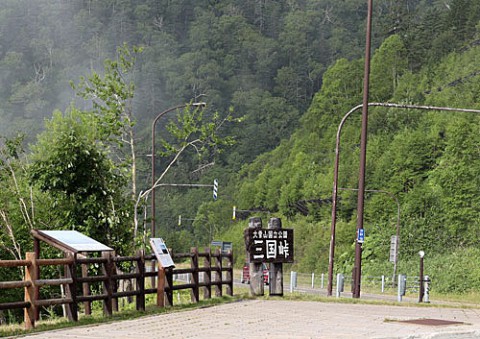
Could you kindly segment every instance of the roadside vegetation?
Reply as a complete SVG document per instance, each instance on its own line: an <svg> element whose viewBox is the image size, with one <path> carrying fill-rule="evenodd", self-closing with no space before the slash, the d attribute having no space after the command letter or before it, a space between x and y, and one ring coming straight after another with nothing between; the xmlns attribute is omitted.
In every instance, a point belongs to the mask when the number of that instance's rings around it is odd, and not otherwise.
<svg viewBox="0 0 480 339"><path fill-rule="evenodd" d="M243 231L252 215L262 216L265 228L270 217L282 218L284 227L295 229L295 272L322 274L328 271L333 167L336 129L344 114L362 101L364 23L366 11L365 2L353 0L257 1L140 1L127 0L66 2L60 7L48 0L30 1L4 0L0 6L0 124L0 260L22 259L33 246L30 229L77 229L127 255L147 245L149 236L161 236L175 252L184 252L194 246L209 246L212 240L232 241L237 269L245 262ZM418 251L425 251L425 273L432 279L432 294L475 299L480 290L480 193L480 115L471 113L431 112L377 107L369 110L366 189L388 191L400 201L400 248L397 273L418 275ZM480 109L480 2L473 0L410 0L397 2L379 0L374 9L374 51L371 64L370 101ZM365 199L365 242L363 246L363 276L389 275L393 268L389 260L391 236L396 233L397 208L391 197L370 192ZM334 272L349 276L353 268L357 193L343 189L339 199ZM358 180L360 113L350 118L342 132L339 188L356 189ZM187 104L158 126L157 179L157 234L150 234L151 173L151 123L159 112L179 104ZM161 184L208 184L219 181L218 199L213 200L210 190L161 186ZM0 281L19 280L21 270L1 269ZM22 299L22 292L8 291L0 296L2 302ZM190 104L203 101L208 103L204 110ZM46 279L59 273L45 271ZM232 216L233 205L238 210L235 220ZM14 323L20 317L8 315ZM58 255L47 250L42 255Z"/></svg>

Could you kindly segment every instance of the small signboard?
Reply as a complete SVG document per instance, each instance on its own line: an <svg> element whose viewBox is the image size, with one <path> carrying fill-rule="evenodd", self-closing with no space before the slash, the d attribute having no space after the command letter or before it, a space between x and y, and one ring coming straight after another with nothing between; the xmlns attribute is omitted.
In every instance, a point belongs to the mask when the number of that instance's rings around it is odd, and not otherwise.
<svg viewBox="0 0 480 339"><path fill-rule="evenodd" d="M164 268L176 267L169 252L162 238L151 238L150 241L151 246L160 265Z"/></svg>
<svg viewBox="0 0 480 339"><path fill-rule="evenodd" d="M359 229L358 228L357 235L357 242L360 243L364 243L365 237L365 233L363 228Z"/></svg>
<svg viewBox="0 0 480 339"><path fill-rule="evenodd" d="M211 246L219 246L221 249L222 254L225 254L232 250L233 246L232 247L232 242L220 241L215 240L211 242Z"/></svg>
<svg viewBox="0 0 480 339"><path fill-rule="evenodd" d="M293 229L262 229L248 228L248 244L250 256L250 262L260 262L283 263L292 263L294 260L294 246Z"/></svg>
<svg viewBox="0 0 480 339"><path fill-rule="evenodd" d="M389 262L394 262L396 261L397 247L397 235L396 237L395 235L391 237L390 254Z"/></svg>

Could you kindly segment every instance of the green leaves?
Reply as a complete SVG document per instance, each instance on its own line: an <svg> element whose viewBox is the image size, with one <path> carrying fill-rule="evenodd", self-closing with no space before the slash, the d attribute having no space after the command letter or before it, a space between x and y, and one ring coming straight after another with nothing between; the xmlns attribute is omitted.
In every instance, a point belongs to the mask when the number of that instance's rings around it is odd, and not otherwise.
<svg viewBox="0 0 480 339"><path fill-rule="evenodd" d="M169 122L166 127L168 131L174 140L170 142L164 138L161 140L163 148L161 155L165 157L171 156L177 154L187 148L193 148L196 154L199 159L213 157L212 151L216 153L221 151L222 147L234 145L234 139L229 136L220 136L219 131L222 126L228 122L239 122L240 120L233 118L231 113L221 119L218 112L214 113L206 119L205 117L206 111L202 108L194 107L189 105L181 112L177 116L177 120Z"/></svg>
<svg viewBox="0 0 480 339"><path fill-rule="evenodd" d="M32 147L32 163L29 169L30 181L32 185L38 187L46 194L51 196L56 206L51 212L52 218L56 219L50 226L57 228L68 229L72 228L82 231L100 241L109 244L118 236L119 225L126 222L117 218L129 204L124 199L122 193L127 182L125 177L120 168L111 161L105 148L96 139L95 126L91 114L79 111L73 107L68 113L63 115L59 112L55 113L53 118L48 122L46 131L39 136L38 143Z"/></svg>

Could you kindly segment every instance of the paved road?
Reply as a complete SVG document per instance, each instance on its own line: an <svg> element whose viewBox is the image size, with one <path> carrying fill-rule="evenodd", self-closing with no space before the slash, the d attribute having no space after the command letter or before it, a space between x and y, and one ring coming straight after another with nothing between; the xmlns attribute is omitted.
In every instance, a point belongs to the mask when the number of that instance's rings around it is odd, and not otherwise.
<svg viewBox="0 0 480 339"><path fill-rule="evenodd" d="M373 305L279 300L254 300L240 301L211 307L153 316L147 316L133 320L45 332L24 337L31 339L36 338L50 339L153 338L270 338L276 339L299 338L416 338L444 339L449 338L461 339L480 338L480 309L472 308L458 308ZM420 324L402 322L403 321L433 319L438 323ZM439 325L439 321L447 321L456 323Z"/></svg>

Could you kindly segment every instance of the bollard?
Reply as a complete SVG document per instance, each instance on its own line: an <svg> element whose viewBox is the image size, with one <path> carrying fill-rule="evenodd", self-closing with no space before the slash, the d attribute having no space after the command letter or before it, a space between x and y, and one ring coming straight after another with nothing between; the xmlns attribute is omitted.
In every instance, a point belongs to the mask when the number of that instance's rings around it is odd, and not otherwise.
<svg viewBox="0 0 480 339"><path fill-rule="evenodd" d="M429 286L431 281L428 275L426 275L424 279L425 286L424 289L424 302L426 303L430 303L429 298Z"/></svg>
<svg viewBox="0 0 480 339"><path fill-rule="evenodd" d="M338 273L337 276L336 293L336 297L339 298L341 294L344 290L344 275L340 273Z"/></svg>
<svg viewBox="0 0 480 339"><path fill-rule="evenodd" d="M324 273L322 273L321 276L321 289L325 288L324 287Z"/></svg>
<svg viewBox="0 0 480 339"><path fill-rule="evenodd" d="M311 287L313 290L314 288L314 284L315 274L316 273L312 272Z"/></svg>
<svg viewBox="0 0 480 339"><path fill-rule="evenodd" d="M385 289L385 277L383 274L381 277L381 292L384 293Z"/></svg>
<svg viewBox="0 0 480 339"><path fill-rule="evenodd" d="M291 292L292 294L297 286L297 272L291 271L290 280L290 294Z"/></svg>
<svg viewBox="0 0 480 339"><path fill-rule="evenodd" d="M399 274L398 277L398 302L401 302L402 300L402 296L404 296L406 292L406 275Z"/></svg>

